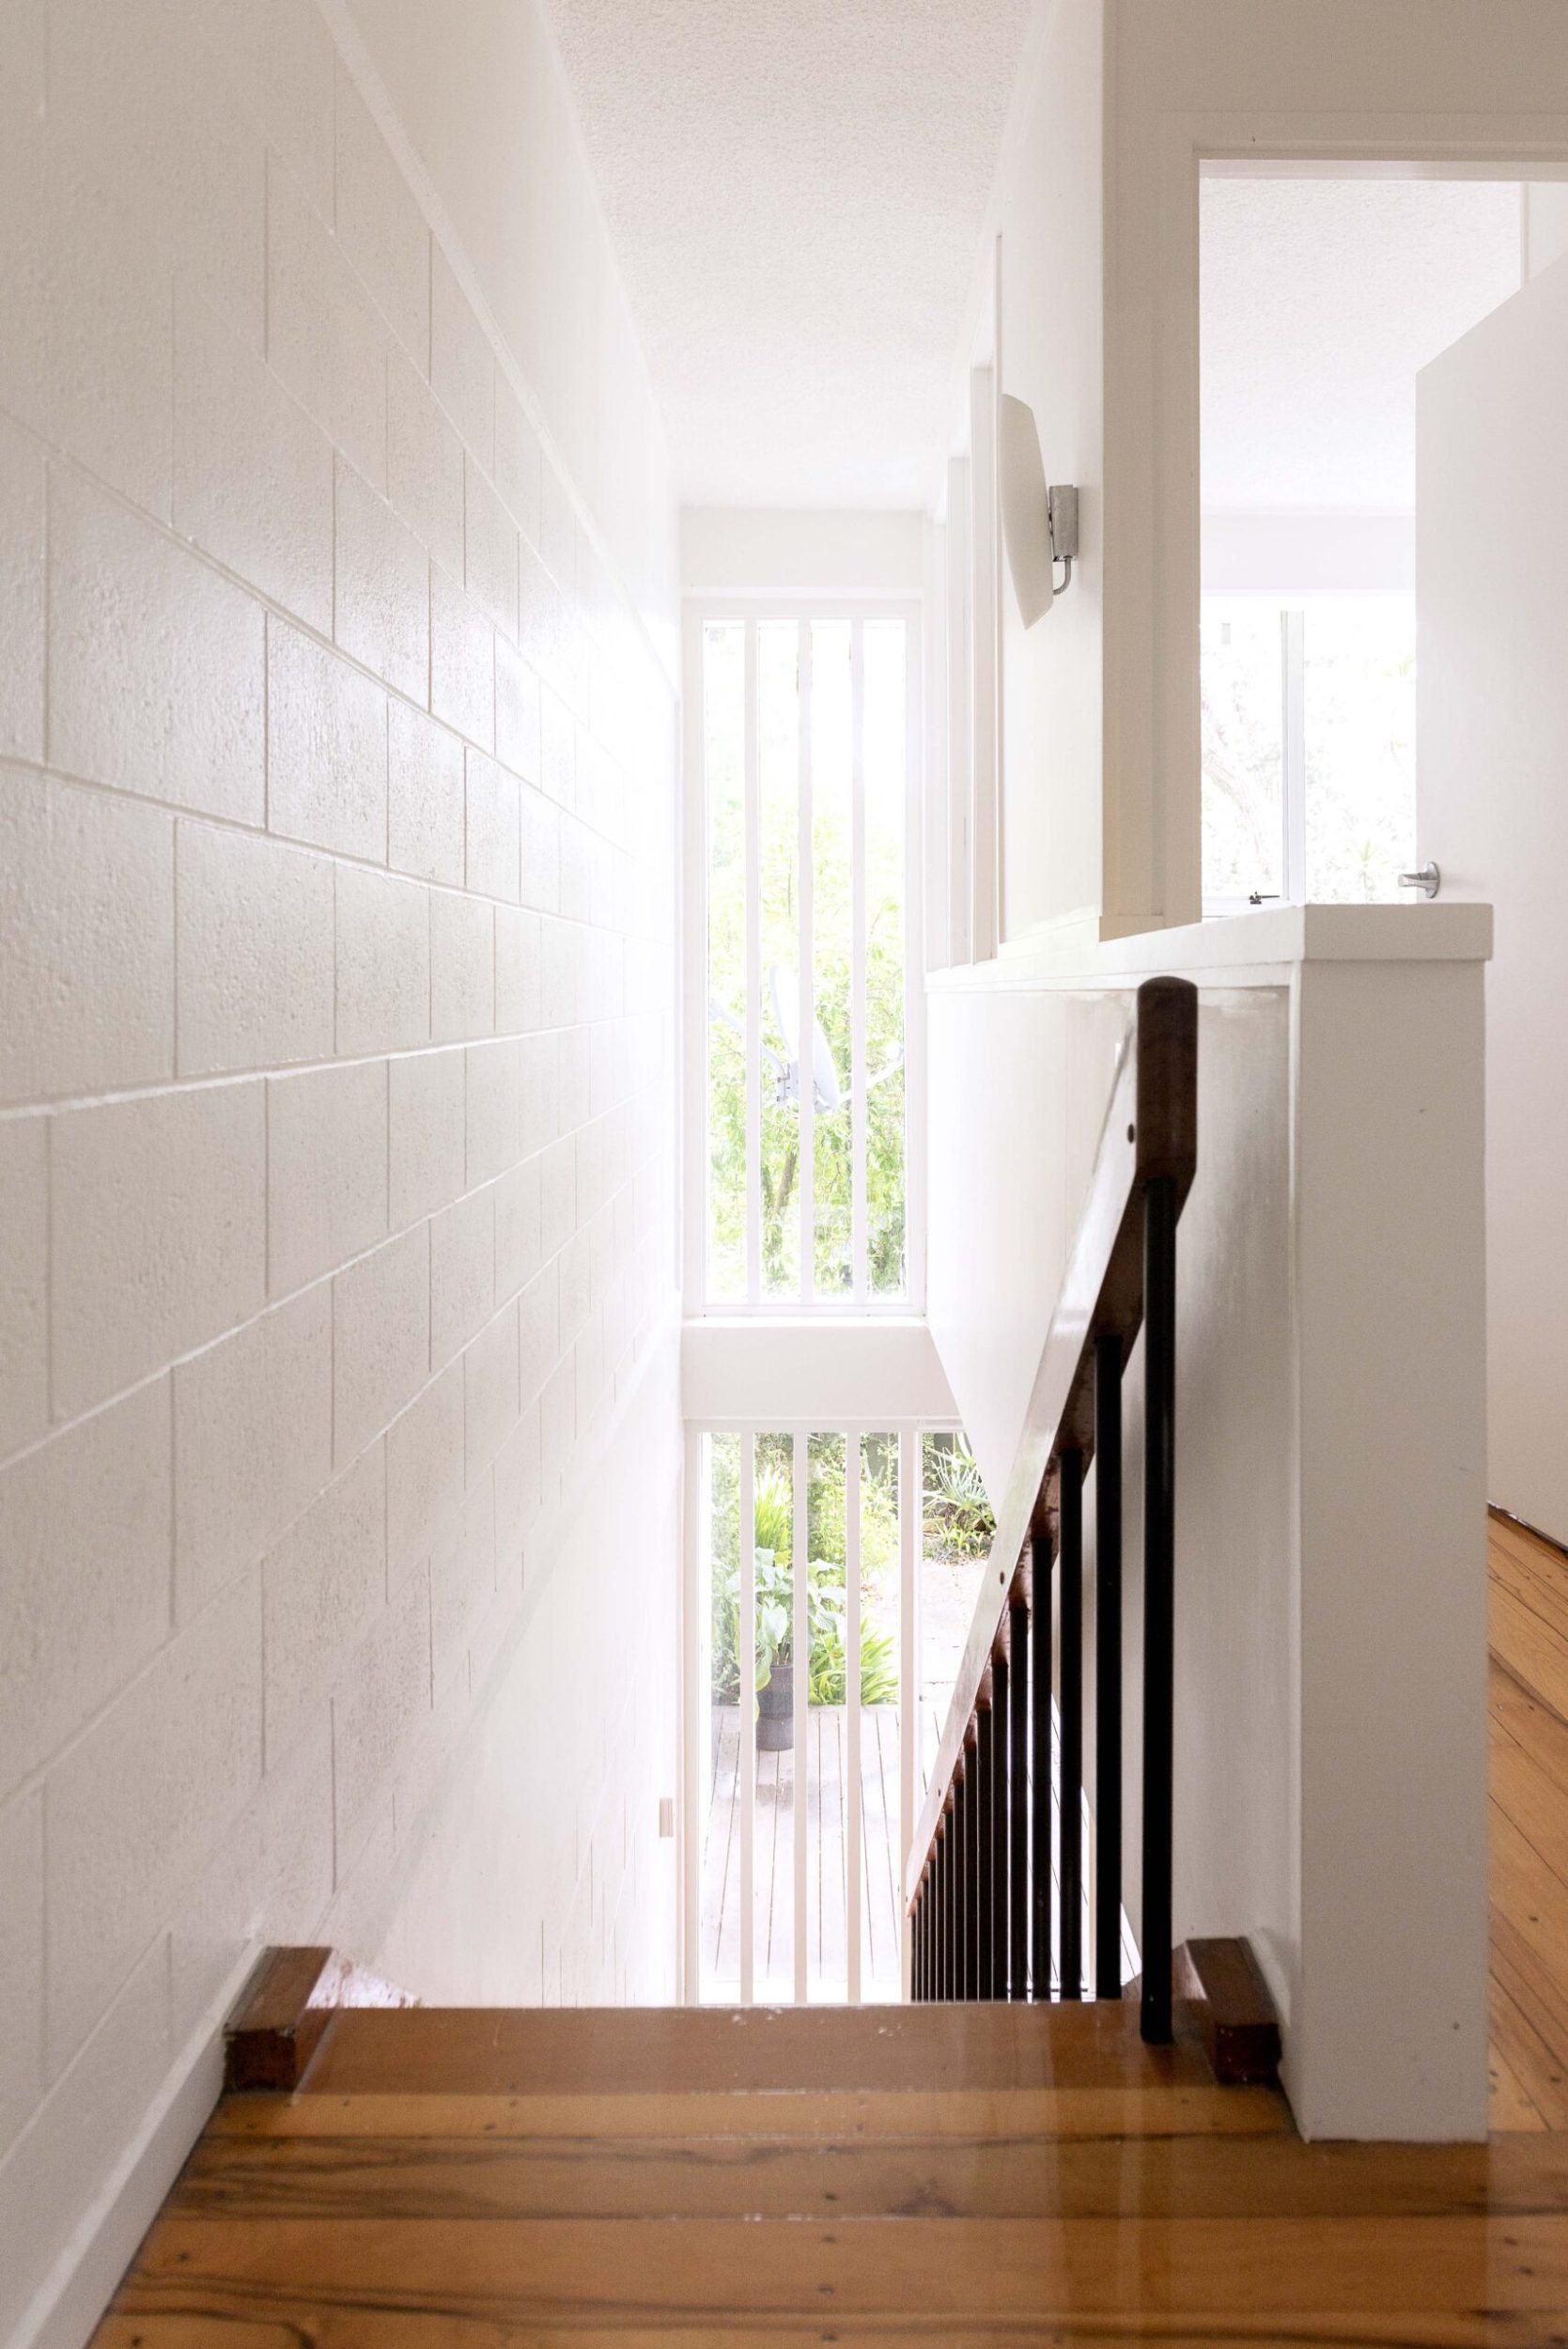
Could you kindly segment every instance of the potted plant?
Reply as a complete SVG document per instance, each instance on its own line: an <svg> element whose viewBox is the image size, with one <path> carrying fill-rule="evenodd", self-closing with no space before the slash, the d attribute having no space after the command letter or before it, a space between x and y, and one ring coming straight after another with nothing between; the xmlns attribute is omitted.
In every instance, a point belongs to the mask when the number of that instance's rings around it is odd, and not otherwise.
<svg viewBox="0 0 1568 2349"><path fill-rule="evenodd" d="M771 1468L757 1475L754 1493L754 1692L758 1751L785 1751L794 1746L794 1593L791 1486L787 1474ZM813 1705L843 1705L846 1700L846 1578L844 1562L816 1560L809 1566L807 1700ZM739 1663L739 1566L735 1557L715 1563L713 1687L718 1701L739 1703L743 1680ZM864 1622L861 1641L861 1700L869 1706L896 1701L898 1690L892 1635Z"/></svg>

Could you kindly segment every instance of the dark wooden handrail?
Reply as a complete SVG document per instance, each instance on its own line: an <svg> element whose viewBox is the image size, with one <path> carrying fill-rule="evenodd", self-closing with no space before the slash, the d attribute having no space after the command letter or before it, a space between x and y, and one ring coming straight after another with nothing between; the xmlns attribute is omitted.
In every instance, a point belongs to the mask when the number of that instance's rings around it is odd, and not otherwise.
<svg viewBox="0 0 1568 2349"><path fill-rule="evenodd" d="M1197 993L1190 982L1165 976L1142 984L1120 1057L1086 1198L1044 1346L931 1778L910 1846L905 1894L912 1910L930 1881L939 1829L968 1746L972 1769L976 1723L997 1663L1006 1657L1022 1716L1023 1658L1013 1651L1036 1598L1049 1610L1049 1562L1061 1525L1063 1460L1069 1470L1067 1534L1076 1560L1081 1483L1112 1385L1119 1413L1120 1375L1143 1322L1146 1278L1165 1286L1173 1276L1174 1226L1195 1174L1197 1136ZM1170 1487L1169 1409L1163 1433L1151 1418L1149 1471L1157 1526ZM1017 1818L996 1839L998 1855L1022 1848ZM982 1923L982 1949L991 1949L1004 1908L997 1903L997 1924ZM1021 1724L1010 1740L1014 1778L1023 1751ZM1100 1520L1120 1537L1118 1477L1114 1509ZM1038 1879L1041 1849L1037 1813L1032 1869ZM1011 1912L1015 1920L1023 1894L1015 1882ZM1035 1915L1042 1914L1044 1888L1035 1882ZM1042 1642L1036 1639L1033 1670L1039 1672Z"/></svg>

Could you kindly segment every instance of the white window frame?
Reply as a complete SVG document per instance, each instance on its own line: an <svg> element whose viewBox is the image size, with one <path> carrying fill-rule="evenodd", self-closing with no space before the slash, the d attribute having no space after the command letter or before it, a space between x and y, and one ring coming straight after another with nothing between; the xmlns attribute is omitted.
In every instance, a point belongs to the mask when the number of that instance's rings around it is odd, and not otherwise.
<svg viewBox="0 0 1568 2349"><path fill-rule="evenodd" d="M787 598L733 597L691 599L684 607L685 829L683 859L684 999L683 1307L686 1317L919 1316L925 1294L924 847L924 707L922 683L923 614L918 598ZM906 773L904 992L906 1289L896 1297L873 1296L867 1287L863 1115L855 1115L852 1252L856 1276L853 1297L816 1298L806 1292L815 1263L804 1236L815 1233L813 1088L800 1087L801 1289L792 1296L763 1292L760 1263L761 981L756 880L755 629L766 624L793 624L801 630L806 657L801 677L800 938L810 947L810 625L815 621L850 622L854 632L856 739L860 732L859 649L863 625L892 620L905 628ZM707 804L703 661L704 631L714 623L746 626L746 770L748 861L747 1113L747 1297L712 1299L707 1291L708 1214ZM850 1084L862 1081L864 1036L863 892L857 890L852 990L855 1045ZM808 951L800 955L801 1038L814 1034L815 1009L808 1019L811 964ZM857 751L855 788L857 862L863 844L863 804Z"/></svg>
<svg viewBox="0 0 1568 2349"><path fill-rule="evenodd" d="M1248 594L1245 599L1278 607L1281 628L1281 889L1277 897L1264 897L1263 904L1306 902L1306 761L1304 665L1305 604L1288 595ZM1255 910L1250 895L1205 892L1202 900L1204 918L1227 917ZM1242 601L1243 593L1220 588L1204 591L1218 599ZM1200 753L1200 787L1202 791L1202 756Z"/></svg>
<svg viewBox="0 0 1568 2349"><path fill-rule="evenodd" d="M1281 888L1278 897L1265 897L1263 903L1305 904L1308 900L1307 828L1307 736L1305 675L1307 621L1313 605L1333 599L1332 591L1232 589L1218 585L1203 589L1199 612L1210 599L1231 602L1250 601L1277 610L1281 627ZM1203 918L1220 918L1254 910L1250 896L1203 891ZM1389 591L1372 587L1362 592L1375 596ZM1203 767L1200 749L1200 800Z"/></svg>

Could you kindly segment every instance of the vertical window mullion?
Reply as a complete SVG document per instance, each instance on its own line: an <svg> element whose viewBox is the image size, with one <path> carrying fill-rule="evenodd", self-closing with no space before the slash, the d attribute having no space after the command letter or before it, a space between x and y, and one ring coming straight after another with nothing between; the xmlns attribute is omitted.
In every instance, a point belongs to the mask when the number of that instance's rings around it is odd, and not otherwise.
<svg viewBox="0 0 1568 2349"><path fill-rule="evenodd" d="M746 988L746 1251L748 1299L753 1306L760 1302L762 1290L761 1131L761 920L757 643L755 619L746 620L744 641L744 793Z"/></svg>
<svg viewBox="0 0 1568 2349"><path fill-rule="evenodd" d="M897 1875L895 1891L900 1937L903 1996L909 1996L908 1932L904 1899L916 1807L920 1627L919 1621L919 1513L917 1473L922 1449L919 1430L907 1424L898 1431L898 1517L900 1627L899 1673L900 1789Z"/></svg>
<svg viewBox="0 0 1568 2349"><path fill-rule="evenodd" d="M1283 829L1282 894L1285 902L1305 903L1307 895L1305 710L1304 704L1304 612L1297 610L1281 613L1281 814Z"/></svg>
<svg viewBox="0 0 1568 2349"><path fill-rule="evenodd" d="M904 957L904 1048L905 1068L903 1152L905 1215L904 1288L911 1310L924 1313L925 1301L925 1064L923 1019L926 927L922 910L927 876L923 847L922 804L925 770L922 692L921 636L918 622L905 622L906 719Z"/></svg>
<svg viewBox="0 0 1568 2349"><path fill-rule="evenodd" d="M867 1295L866 1143L868 1074L866 1048L866 870L864 739L864 623L857 618L851 627L851 723L852 727L851 807L851 1052L850 1093L851 1149L851 1279L854 1302L863 1305Z"/></svg>
<svg viewBox="0 0 1568 2349"><path fill-rule="evenodd" d="M685 1690L680 1860L682 1894L683 1999L695 2004L701 1997L701 1892L706 1844L706 1796L711 1786L711 1631L712 1594L710 1440L688 1424L684 1451L683 1595L687 1683Z"/></svg>
<svg viewBox="0 0 1568 2349"><path fill-rule="evenodd" d="M750 1432L741 1437L739 1528L740 1612L737 1645L741 1816L740 1821L740 1998L742 2005L752 2005L754 1994L754 1836L756 1764L755 1629L755 1436Z"/></svg>
<svg viewBox="0 0 1568 2349"><path fill-rule="evenodd" d="M814 807L812 741L812 637L809 618L800 621L798 649L799 834L798 856L798 1114L800 1243L800 1289L802 1304L812 1304L815 1292L815 1034L813 905L814 863Z"/></svg>
<svg viewBox="0 0 1568 2349"><path fill-rule="evenodd" d="M975 959L972 945L972 848L970 790L972 663L970 645L971 602L970 533L970 465L966 456L949 459L946 594L946 751L948 936L950 964L960 965Z"/></svg>
<svg viewBox="0 0 1568 2349"><path fill-rule="evenodd" d="M805 2004L809 1996L808 1843L809 1748L809 1568L808 1518L809 1434L797 1430L793 1437L793 1576L792 1607L794 1765L793 1827L793 1921L794 1991L797 2003Z"/></svg>
<svg viewBox="0 0 1568 2349"><path fill-rule="evenodd" d="M845 1435L846 1610L846 2000L858 2004L862 1996L862 1812L861 1690L862 1602L862 1435L857 1429Z"/></svg>

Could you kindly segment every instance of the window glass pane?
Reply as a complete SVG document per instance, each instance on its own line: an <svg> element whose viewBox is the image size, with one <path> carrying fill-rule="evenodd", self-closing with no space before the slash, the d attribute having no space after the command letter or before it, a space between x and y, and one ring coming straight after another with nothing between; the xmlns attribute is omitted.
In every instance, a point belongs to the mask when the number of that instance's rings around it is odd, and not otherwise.
<svg viewBox="0 0 1568 2349"><path fill-rule="evenodd" d="M754 1995L762 2003L786 2003L794 1996L794 1830L793 1439L782 1433L756 1438L754 1504L755 1540L757 1755L754 1837Z"/></svg>
<svg viewBox="0 0 1568 2349"><path fill-rule="evenodd" d="M1281 607L1267 599L1203 597L1201 632L1203 889L1205 899L1280 895L1283 888L1282 752L1283 677Z"/></svg>
<svg viewBox="0 0 1568 2349"><path fill-rule="evenodd" d="M869 618L861 624L865 921L865 1068L853 1070L855 630L847 618L807 620L812 660L811 725L801 745L800 621L768 617L754 622L759 1066L759 1232L748 1236L746 1054L748 957L746 624L737 619L705 623L703 703L707 836L706 1089L707 1298L719 1304L745 1301L753 1247L761 1267L761 1297L840 1307L857 1295L853 1197L858 1121L865 1151L864 1297L892 1299L907 1294L907 1040L908 627L903 618ZM800 1037L801 750L810 783L812 933L807 973L815 1018L804 1056ZM802 1266L800 1062L812 1069L814 1222Z"/></svg>
<svg viewBox="0 0 1568 2349"><path fill-rule="evenodd" d="M907 783L905 630L902 624L867 623L863 630L866 900L866 1186L868 1286L873 1295L896 1296L904 1292L906 1241L904 1011L906 890L905 859Z"/></svg>
<svg viewBox="0 0 1568 2349"><path fill-rule="evenodd" d="M991 1506L976 1462L963 1434L935 1433L923 1438L919 1695L920 1708L919 1769L923 1790L928 1783L955 1687L995 1528Z"/></svg>
<svg viewBox="0 0 1568 2349"><path fill-rule="evenodd" d="M725 1434L704 1438L703 1571L707 1586L708 1641L709 1741L701 1906L700 1996L728 2000L738 1998L740 1983L740 1875L739 1732L742 1676L737 1650L739 1630L739 1436Z"/></svg>
<svg viewBox="0 0 1568 2349"><path fill-rule="evenodd" d="M815 1138L815 1294L823 1299L841 1300L851 1291L851 1130L847 1094L851 1051L851 801L852 769L851 630L848 621L818 622L812 629L813 890L816 1014L827 1049L817 1054Z"/></svg>
<svg viewBox="0 0 1568 2349"><path fill-rule="evenodd" d="M704 631L704 734L708 836L707 972L708 1295L720 1299L744 1297L746 1286L745 1027L746 1023L744 773L744 630L738 623L709 626Z"/></svg>
<svg viewBox="0 0 1568 2349"><path fill-rule="evenodd" d="M807 1912L809 1999L843 2000L847 1989L846 1784L846 1601L845 1437L825 1432L809 1438L808 1533L811 1641L806 1774L809 1848Z"/></svg>
<svg viewBox="0 0 1568 2349"><path fill-rule="evenodd" d="M799 1097L792 1072L794 1037L799 1024L799 754L798 627L792 623L759 623L757 633L758 743L759 761L762 1016L762 1259L764 1290L769 1297L799 1292Z"/></svg>
<svg viewBox="0 0 1568 2349"><path fill-rule="evenodd" d="M862 1791L862 1998L870 2001L896 2001L901 1992L900 1798L898 1437L871 1433L859 1439L862 1449L861 1787Z"/></svg>
<svg viewBox="0 0 1568 2349"><path fill-rule="evenodd" d="M1415 863L1415 612L1413 596L1387 595L1324 598L1306 606L1304 634L1304 696L1308 897L1317 901L1398 900L1397 874Z"/></svg>

